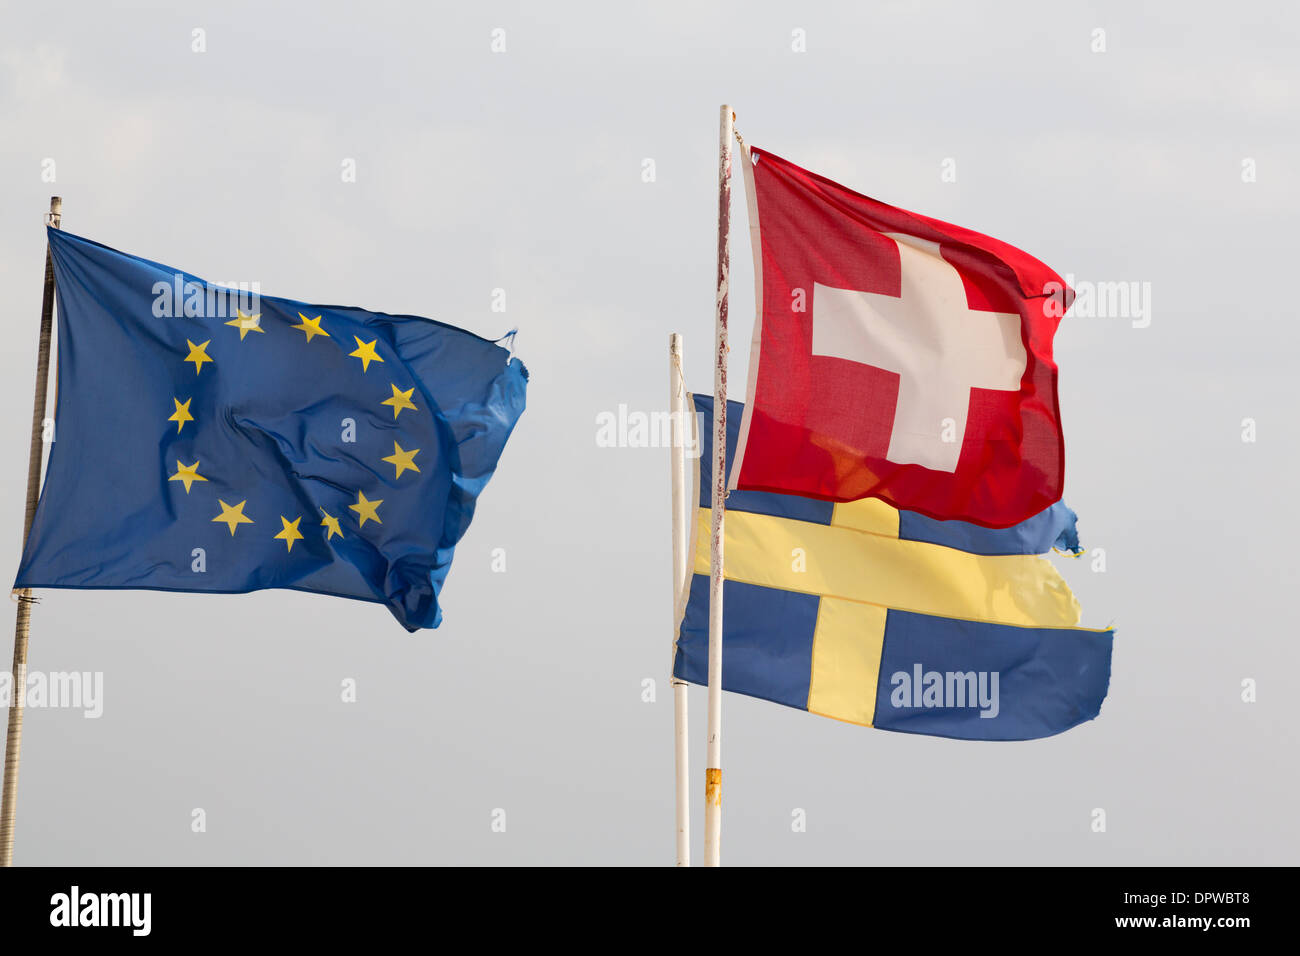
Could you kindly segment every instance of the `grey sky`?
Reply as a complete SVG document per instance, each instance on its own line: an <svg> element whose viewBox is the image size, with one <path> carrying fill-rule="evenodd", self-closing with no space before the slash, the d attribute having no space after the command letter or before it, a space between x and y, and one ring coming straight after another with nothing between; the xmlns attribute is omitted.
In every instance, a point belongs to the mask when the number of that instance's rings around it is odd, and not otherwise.
<svg viewBox="0 0 1300 956"><path fill-rule="evenodd" d="M1300 15L1285 4L960 3L906 4L397 4L0 4L0 283L6 291L1 538L17 566L47 197L62 194L66 229L211 279L258 281L264 293L432 316L492 337L517 326L517 350L532 372L528 408L459 551L444 594L444 626L409 637L381 607L289 592L229 597L52 591L35 610L30 668L104 672L104 716L27 711L15 860L20 863L671 863L673 848L667 451L596 447L599 412L665 406L667 334L683 332L691 387L710 388L717 105L731 101L746 139L877 198L995 235L1084 280L1150 282L1152 323L1071 316L1056 339L1067 446L1066 500L1079 512L1084 547L1106 549L1105 574L1085 560L1059 562L1094 626L1117 625L1112 690L1098 720L1046 741L990 746L866 730L738 696L725 699L723 860L732 863L1292 863L1300 846L1293 806L1299 658L1290 623L1298 430L1292 368L1300 339L1286 294L1299 214ZM737 182L732 370L740 399L753 311L752 269ZM703 689L692 690L695 854L702 834ZM358 681L358 703L340 702L342 679ZM1241 702L1242 679L1259 681L1258 703ZM641 702L645 677L658 680L658 703ZM792 809L807 811L808 832L791 833ZM207 811L207 833L190 832L194 807ZM491 549L506 549L507 572L491 572ZM492 289L506 289L506 314L490 311ZM1095 807L1107 810L1107 833L1090 832ZM357 182L340 182L344 158L357 160ZM507 832L491 832L492 809L507 811ZM492 29L505 29L506 53L490 52ZM1242 419L1257 420L1258 441L1242 442ZM191 52L193 28L206 30L206 53ZM807 53L792 52L792 30L806 30ZM940 181L944 159L955 160L956 182Z"/></svg>

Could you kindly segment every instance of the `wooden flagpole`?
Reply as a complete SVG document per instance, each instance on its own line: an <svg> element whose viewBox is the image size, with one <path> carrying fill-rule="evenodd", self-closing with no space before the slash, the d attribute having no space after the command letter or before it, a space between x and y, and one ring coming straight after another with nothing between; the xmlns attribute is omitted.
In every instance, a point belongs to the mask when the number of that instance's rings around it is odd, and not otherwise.
<svg viewBox="0 0 1300 956"><path fill-rule="evenodd" d="M35 600L29 588L16 591L17 609L12 670L12 690L6 739L3 778L3 795L0 801L0 866L11 866L15 833L16 794L22 738L31 607ZM43 454L43 431L46 409L51 348L55 285L51 251L47 242L44 284L39 336L23 537L24 547L33 522L39 496ZM61 227L61 197L52 197L46 223L53 228Z"/></svg>
<svg viewBox="0 0 1300 956"><path fill-rule="evenodd" d="M722 644L723 602L724 515L726 489L725 459L727 442L727 395L729 243L732 157L734 114L727 104L720 109L720 132L718 178L719 185L714 386L711 548L705 827L705 866L720 866L721 792Z"/></svg>
<svg viewBox="0 0 1300 956"><path fill-rule="evenodd" d="M690 431L685 412L685 386L682 365L682 336L674 332L670 337L670 412L672 492L673 592L673 661L675 665L676 641L684 605L686 584L690 573L688 564L689 520L695 512L695 502L688 499L685 458L685 442L689 440ZM674 676L670 669L670 680L673 691L674 714L676 832L676 866L690 866L688 710L688 685Z"/></svg>

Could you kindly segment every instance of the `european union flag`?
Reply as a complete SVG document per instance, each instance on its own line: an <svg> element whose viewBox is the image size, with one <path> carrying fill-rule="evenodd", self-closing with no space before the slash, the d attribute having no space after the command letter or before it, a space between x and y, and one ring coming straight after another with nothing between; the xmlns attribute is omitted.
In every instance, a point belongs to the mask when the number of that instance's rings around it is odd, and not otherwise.
<svg viewBox="0 0 1300 956"><path fill-rule="evenodd" d="M58 297L58 387L53 446L38 509L17 575L16 587L113 588L228 593L287 588L384 603L408 630L439 625L438 597L454 553L525 403L527 370L505 347L431 319L307 303L224 287L52 228L49 233Z"/></svg>

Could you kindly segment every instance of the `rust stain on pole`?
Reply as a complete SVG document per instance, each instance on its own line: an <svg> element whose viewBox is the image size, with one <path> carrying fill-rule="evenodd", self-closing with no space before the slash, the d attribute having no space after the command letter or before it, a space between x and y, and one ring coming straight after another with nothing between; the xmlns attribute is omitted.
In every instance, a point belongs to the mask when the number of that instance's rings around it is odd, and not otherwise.
<svg viewBox="0 0 1300 956"><path fill-rule="evenodd" d="M706 803L719 808L721 804L721 777L722 771L718 768L706 768Z"/></svg>

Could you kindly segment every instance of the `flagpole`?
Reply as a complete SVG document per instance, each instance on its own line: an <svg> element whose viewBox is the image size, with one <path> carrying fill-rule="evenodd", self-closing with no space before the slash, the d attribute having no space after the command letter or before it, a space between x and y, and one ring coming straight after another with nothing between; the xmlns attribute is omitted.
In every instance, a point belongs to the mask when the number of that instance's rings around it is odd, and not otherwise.
<svg viewBox="0 0 1300 956"><path fill-rule="evenodd" d="M713 441L710 599L705 823L705 866L720 866L721 791L722 645L725 475L728 331L729 249L732 149L734 114L729 106L723 105L720 110L718 238L717 253Z"/></svg>
<svg viewBox="0 0 1300 956"><path fill-rule="evenodd" d="M22 738L31 607L35 600L29 588L16 591L17 609L12 670L12 690L6 739L3 778L3 795L0 799L0 866L9 867L12 863L15 829L16 795ZM46 408L51 347L55 284L51 252L47 241L44 282L39 336L23 537L24 547L33 522L39 496L43 451L43 431ZM47 224L55 228L61 227L61 197L51 197Z"/></svg>
<svg viewBox="0 0 1300 956"><path fill-rule="evenodd" d="M688 439L685 411L685 386L682 365L682 336L674 332L670 337L670 409L672 493L673 591L673 661L675 665L676 642L683 609L685 588L688 575L688 515L694 512L694 502L687 501L686 486L685 443ZM688 710L687 683L673 676L670 669L670 681L673 691L674 713L676 831L676 866L690 866Z"/></svg>

